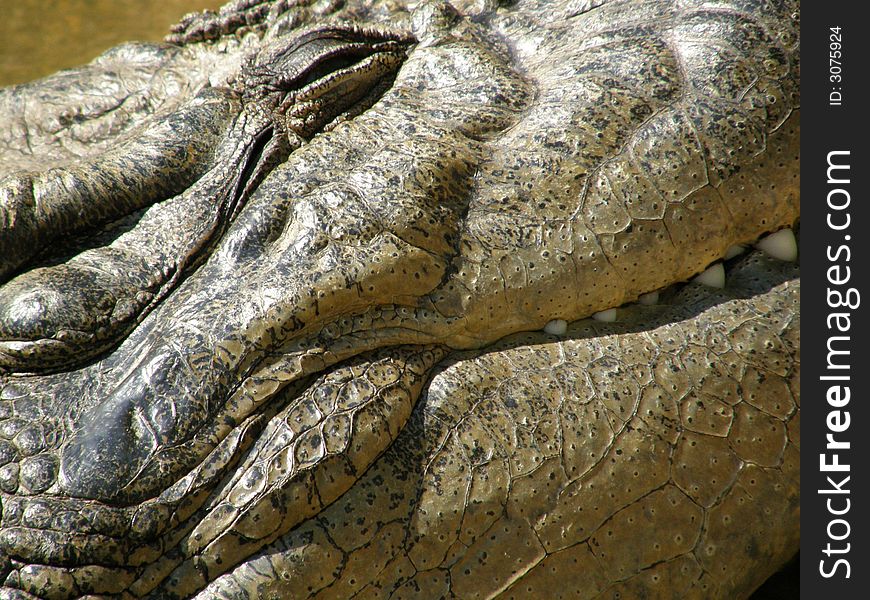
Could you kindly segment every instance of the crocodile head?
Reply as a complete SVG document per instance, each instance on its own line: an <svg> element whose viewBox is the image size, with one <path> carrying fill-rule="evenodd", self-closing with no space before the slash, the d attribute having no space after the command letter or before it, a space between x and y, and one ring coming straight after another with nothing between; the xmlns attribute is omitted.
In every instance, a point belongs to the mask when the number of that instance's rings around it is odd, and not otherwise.
<svg viewBox="0 0 870 600"><path fill-rule="evenodd" d="M421 596L542 595L555 578L580 595L652 593L731 597L749 592L796 551L798 506L797 275L795 268L754 254L741 262L733 251L798 221L798 5L646 1L514 4L241 2L183 21L166 44L121 46L82 68L2 92L0 109L12 132L1 148L9 172L0 183L0 269L8 281L0 288L0 544L7 587L50 598L122 593L136 597L244 597L412 593ZM713 281L727 268L731 284Z"/></svg>

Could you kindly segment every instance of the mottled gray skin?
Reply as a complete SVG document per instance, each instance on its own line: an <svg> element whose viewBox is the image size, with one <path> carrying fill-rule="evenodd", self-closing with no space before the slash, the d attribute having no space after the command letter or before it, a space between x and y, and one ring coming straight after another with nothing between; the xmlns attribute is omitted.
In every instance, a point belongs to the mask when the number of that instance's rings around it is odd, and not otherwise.
<svg viewBox="0 0 870 600"><path fill-rule="evenodd" d="M797 2L654 0L490 3L311 2L238 0L217 13L190 17L161 45L119 46L85 67L0 92L0 233L0 413L0 597L304 598L435 597L731 598L747 596L797 551L799 536L799 277L797 267L756 254L726 262L726 289L683 283L740 245L797 222L799 215L799 6ZM321 61L309 72L310 57L358 43L352 63ZM555 318L572 323L559 339L538 331ZM602 324L585 317L618 306L618 323ZM662 306L633 305L639 295L661 291Z"/></svg>

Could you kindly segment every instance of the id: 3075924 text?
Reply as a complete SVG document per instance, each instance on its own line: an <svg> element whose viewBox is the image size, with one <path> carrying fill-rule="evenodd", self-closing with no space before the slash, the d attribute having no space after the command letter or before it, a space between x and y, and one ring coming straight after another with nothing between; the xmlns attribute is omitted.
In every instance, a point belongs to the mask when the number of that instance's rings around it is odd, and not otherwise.
<svg viewBox="0 0 870 600"><path fill-rule="evenodd" d="M827 103L831 106L841 106L843 99L843 71L842 67L843 49L843 42L842 27L838 26L829 27L829 57L828 76L830 89Z"/></svg>

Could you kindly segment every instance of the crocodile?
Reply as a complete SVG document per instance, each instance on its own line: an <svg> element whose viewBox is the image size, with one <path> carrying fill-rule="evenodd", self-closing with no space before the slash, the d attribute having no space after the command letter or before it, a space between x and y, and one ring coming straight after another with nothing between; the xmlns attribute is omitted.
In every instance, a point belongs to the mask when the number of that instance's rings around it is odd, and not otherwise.
<svg viewBox="0 0 870 600"><path fill-rule="evenodd" d="M82 67L0 91L0 568L2 598L745 598L797 553L799 541L799 270L791 247L799 218L799 2L786 0L423 0L236 0L217 11L188 15L161 44L122 44Z"/></svg>

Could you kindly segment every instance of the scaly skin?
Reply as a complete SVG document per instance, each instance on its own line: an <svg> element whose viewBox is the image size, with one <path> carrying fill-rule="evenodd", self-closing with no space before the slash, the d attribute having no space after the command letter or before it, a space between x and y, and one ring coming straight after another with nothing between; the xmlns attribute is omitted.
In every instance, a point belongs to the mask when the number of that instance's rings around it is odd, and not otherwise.
<svg viewBox="0 0 870 600"><path fill-rule="evenodd" d="M574 321L684 281L724 256L730 247L797 222L799 131L797 3L678 3L651 1L490 5L425 3L407 12L400 3L235 2L220 13L186 19L164 46L117 49L87 67L0 93L0 113L13 131L0 148L10 174L0 185L5 227L36 242L56 235L68 248L19 268L0 290L0 457L0 539L7 596L61 598L98 594L144 597L508 597L744 597L797 550L799 514L798 278L796 269L758 257L728 268L731 283L725 293L694 286L664 294L667 307L620 309L620 324L603 326L577 320L561 341L533 331L554 319ZM404 44L344 72L344 62L305 78L306 55L323 51L349 22L367 39ZM135 141L184 113L183 122L216 124L193 154L173 153L132 174L117 165L140 164L152 145ZM140 186L160 181L160 202L120 224L104 206L132 179ZM75 203L87 205L109 227L90 240L57 233L90 226ZM221 208L205 235L193 206L211 199ZM289 93L278 88L295 79L308 86ZM216 111L195 99L218 98ZM183 131L165 143L188 144ZM69 216L51 220L54 205Z"/></svg>
<svg viewBox="0 0 870 600"><path fill-rule="evenodd" d="M693 284L663 307L635 307L621 312L620 323L607 326L591 320L575 322L564 341L537 332L510 336L483 353L466 353L442 363L403 431L384 456L340 500L207 587L197 598L477 598L744 598L797 550L799 539L799 285L795 269L755 255L732 270L728 288L721 292ZM212 569L214 560L204 553L200 565Z"/></svg>

